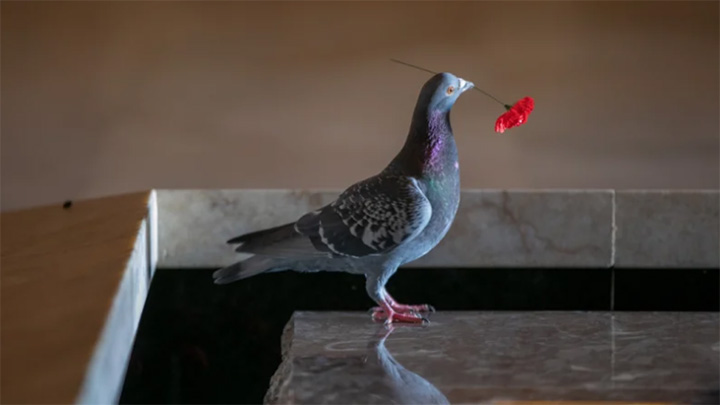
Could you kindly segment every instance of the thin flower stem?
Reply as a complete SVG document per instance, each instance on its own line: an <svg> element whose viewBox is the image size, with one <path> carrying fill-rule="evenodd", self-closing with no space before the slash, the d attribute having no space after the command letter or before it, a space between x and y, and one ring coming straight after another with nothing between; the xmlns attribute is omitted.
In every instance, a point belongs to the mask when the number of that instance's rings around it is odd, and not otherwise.
<svg viewBox="0 0 720 405"><path fill-rule="evenodd" d="M397 63L410 67L423 71L433 74L437 74L437 72L415 65L395 59L391 58L390 61ZM504 108L509 110L512 107L509 105L504 103L492 95L477 87L472 88L476 90L489 97L498 103L504 106Z"/></svg>
<svg viewBox="0 0 720 405"><path fill-rule="evenodd" d="M411 64L406 62L400 61L396 59L391 58L390 60L396 63L402 64L413 68L427 72L433 74L437 74L437 72Z"/></svg>
<svg viewBox="0 0 720 405"><path fill-rule="evenodd" d="M510 109L512 106L509 105L504 103L495 97L481 89L476 87L473 87L473 89L474 89L489 97L495 101L502 105L507 109Z"/></svg>

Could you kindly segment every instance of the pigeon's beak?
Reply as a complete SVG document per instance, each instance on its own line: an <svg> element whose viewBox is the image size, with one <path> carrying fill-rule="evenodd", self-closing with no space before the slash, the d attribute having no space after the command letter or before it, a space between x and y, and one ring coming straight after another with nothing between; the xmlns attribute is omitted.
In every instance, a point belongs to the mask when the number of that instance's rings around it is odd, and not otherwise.
<svg viewBox="0 0 720 405"><path fill-rule="evenodd" d="M460 91L463 92L470 89L474 87L474 84L471 82L469 82L459 77Z"/></svg>

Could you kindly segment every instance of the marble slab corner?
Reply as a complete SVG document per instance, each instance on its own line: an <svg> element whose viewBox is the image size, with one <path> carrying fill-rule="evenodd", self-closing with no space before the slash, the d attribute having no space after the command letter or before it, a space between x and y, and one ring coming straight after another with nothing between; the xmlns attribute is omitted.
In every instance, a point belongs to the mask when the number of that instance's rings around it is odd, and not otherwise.
<svg viewBox="0 0 720 405"><path fill-rule="evenodd" d="M616 191L615 202L615 223L616 227L615 250L615 268L718 268L720 264L720 193L716 190L654 191L640 190Z"/></svg>

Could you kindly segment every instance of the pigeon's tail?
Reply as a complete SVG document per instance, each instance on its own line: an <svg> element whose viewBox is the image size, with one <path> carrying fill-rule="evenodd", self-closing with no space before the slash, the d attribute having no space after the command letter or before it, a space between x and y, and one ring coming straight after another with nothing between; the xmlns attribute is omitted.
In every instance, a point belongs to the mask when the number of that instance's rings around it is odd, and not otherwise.
<svg viewBox="0 0 720 405"><path fill-rule="evenodd" d="M296 259L322 256L326 258L327 254L314 248L310 238L304 236L297 231L294 223L293 223L245 234L231 239L226 243L231 244L240 244L236 249L237 252L268 256L287 259Z"/></svg>
<svg viewBox="0 0 720 405"><path fill-rule="evenodd" d="M268 247L287 240L298 235L293 223L283 225L246 234L233 238L227 241L228 244L240 244L235 251L239 252L250 253L255 253Z"/></svg>
<svg viewBox="0 0 720 405"><path fill-rule="evenodd" d="M213 273L214 284L227 284L236 281L254 276L265 272L274 271L278 271L286 269L278 261L272 258L264 256L253 256L245 260L218 270Z"/></svg>

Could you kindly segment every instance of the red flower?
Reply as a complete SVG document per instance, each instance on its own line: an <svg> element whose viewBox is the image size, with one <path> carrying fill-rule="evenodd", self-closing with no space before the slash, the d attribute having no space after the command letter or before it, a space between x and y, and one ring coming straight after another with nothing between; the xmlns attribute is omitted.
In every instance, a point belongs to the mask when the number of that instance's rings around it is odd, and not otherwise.
<svg viewBox="0 0 720 405"><path fill-rule="evenodd" d="M525 97L512 106L506 106L507 111L498 118L495 125L495 132L502 133L507 129L524 124L534 107L534 100L529 97Z"/></svg>

